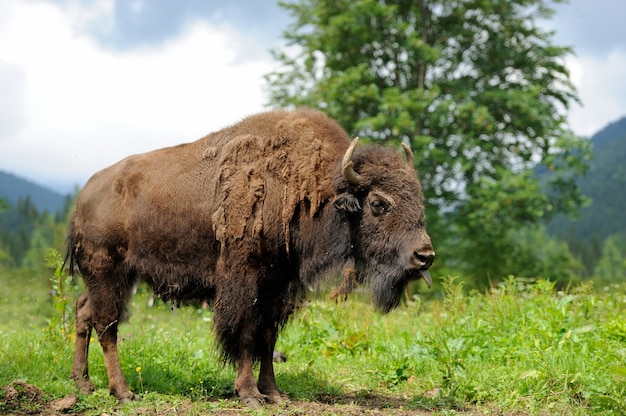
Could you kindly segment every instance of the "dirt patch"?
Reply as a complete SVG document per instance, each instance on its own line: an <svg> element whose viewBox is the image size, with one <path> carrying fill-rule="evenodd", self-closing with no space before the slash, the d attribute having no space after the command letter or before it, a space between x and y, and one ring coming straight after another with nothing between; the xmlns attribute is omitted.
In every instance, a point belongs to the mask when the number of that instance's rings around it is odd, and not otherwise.
<svg viewBox="0 0 626 416"><path fill-rule="evenodd" d="M17 380L2 388L3 391L0 393L3 397L0 403L0 413L25 414L38 414L44 402L43 400L41 391L35 386L29 384L22 381Z"/></svg>
<svg viewBox="0 0 626 416"><path fill-rule="evenodd" d="M55 400L47 400L44 393L37 387L20 380L16 380L5 386L0 389L0 414L25 415L57 415L65 413L71 409L77 402L77 396L71 395Z"/></svg>
<svg viewBox="0 0 626 416"><path fill-rule="evenodd" d="M329 396L321 396L317 401L291 401L279 406L268 406L260 411L266 410L268 414L296 416L302 415L313 416L335 414L350 416L355 415L427 415L431 412L408 411L404 409L405 403L400 399L391 397L373 396ZM0 414L25 415L41 415L50 416L66 414L77 404L77 395L70 395L54 400L47 400L44 393L37 387L22 381L14 381L8 385L1 388L0 395ZM183 415L189 413L198 414L191 402L185 401L161 412L147 407L141 407L135 410L135 414L142 415L176 414ZM242 407L233 399L233 408L220 408L212 409L211 413L218 415L234 415L251 413L248 409Z"/></svg>
<svg viewBox="0 0 626 416"><path fill-rule="evenodd" d="M364 392L360 393L339 395L321 395L313 401L296 400L275 406L268 406L258 411L252 411L242 406L233 397L232 408L222 407L224 402L210 410L210 414L221 415L260 414L290 416L302 416L343 415L347 416L366 415L390 415L394 416L415 415L431 415L432 411L424 410L412 410L408 399L397 396L387 396ZM52 400L37 387L22 381L16 380L0 389L0 414L57 416L70 413L79 416L81 412L74 408L79 400L75 394ZM134 409L131 413L139 415L175 415L198 414L198 405L203 406L201 403L185 400L170 407L159 404L158 409L151 407L149 403ZM456 413L468 416L480 414L472 411L464 411L456 409Z"/></svg>
<svg viewBox="0 0 626 416"><path fill-rule="evenodd" d="M380 402L370 401L366 403L359 401L352 401L347 397L337 397L338 401L334 401L330 403L301 401L291 402L279 408L270 410L270 414L280 415L299 416L310 415L314 416L331 415L335 414L348 416L367 415L392 415L396 416L413 415L429 415L433 412L426 411L408 410L403 406L395 407L387 400Z"/></svg>

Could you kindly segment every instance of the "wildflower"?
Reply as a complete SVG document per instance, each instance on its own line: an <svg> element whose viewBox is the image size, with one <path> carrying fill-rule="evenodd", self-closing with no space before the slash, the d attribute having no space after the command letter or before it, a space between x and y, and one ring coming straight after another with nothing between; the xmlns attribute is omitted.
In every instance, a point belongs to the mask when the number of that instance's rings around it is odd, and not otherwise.
<svg viewBox="0 0 626 416"><path fill-rule="evenodd" d="M140 373L142 368L143 367L139 366L137 367L136 368L136 372L139 373Z"/></svg>

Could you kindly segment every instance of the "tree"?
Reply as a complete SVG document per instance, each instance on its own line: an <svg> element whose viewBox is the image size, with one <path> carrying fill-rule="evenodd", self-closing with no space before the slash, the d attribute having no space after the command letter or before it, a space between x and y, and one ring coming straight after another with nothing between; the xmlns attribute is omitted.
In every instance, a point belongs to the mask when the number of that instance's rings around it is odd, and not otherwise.
<svg viewBox="0 0 626 416"><path fill-rule="evenodd" d="M572 50L551 44L552 33L541 29L536 22L554 14L546 0L302 0L296 3L280 3L295 19L284 33L288 48L273 52L283 68L266 76L271 104L277 106L307 106L322 109L341 123L348 132L377 142L408 143L413 150L427 200L429 228L435 243L459 269L479 279L484 278L490 270L477 271L475 259L490 259L485 266L501 263L506 254L506 230L536 223L555 212L571 212L584 203L572 175L585 172L589 149L586 142L572 133L566 123L566 109L578 98L562 60ZM554 172L551 182L544 185L531 173L538 163Z"/></svg>
<svg viewBox="0 0 626 416"><path fill-rule="evenodd" d="M2 263L11 267L19 267L30 246L32 233L41 220L41 216L30 197L19 198L15 207L7 204L6 208L0 214L0 248L3 249L2 259Z"/></svg>
<svg viewBox="0 0 626 416"><path fill-rule="evenodd" d="M507 272L512 273L518 276L547 279L561 282L566 285L574 281L580 281L584 265L574 257L564 241L548 235L544 225L526 227L522 229L513 231L508 233L511 244L511 249L505 265Z"/></svg>
<svg viewBox="0 0 626 416"><path fill-rule="evenodd" d="M607 238L605 241L602 252L602 256L598 262L594 274L596 278L605 283L614 282L622 282L626 281L626 243L616 235Z"/></svg>

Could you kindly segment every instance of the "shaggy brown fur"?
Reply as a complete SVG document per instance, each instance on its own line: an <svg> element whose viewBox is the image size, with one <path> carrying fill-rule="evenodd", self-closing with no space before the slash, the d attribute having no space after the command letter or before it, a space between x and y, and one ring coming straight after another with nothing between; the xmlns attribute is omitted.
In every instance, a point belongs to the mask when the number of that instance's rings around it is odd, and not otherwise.
<svg viewBox="0 0 626 416"><path fill-rule="evenodd" d="M421 277L430 278L426 271L435 256L425 229L421 189L412 167L407 166L395 151L378 147L358 148L351 160L361 180L357 183L342 174L342 158L351 140L335 122L320 112L302 110L269 112L251 116L234 125L187 144L133 156L95 174L79 194L68 237L68 257L71 269L78 268L87 287L78 302L76 348L71 376L83 393L92 390L87 361L91 329L95 329L104 352L111 393L123 401L133 398L122 373L117 355L117 328L137 280L146 280L160 297L177 302L211 301L215 312L214 327L226 359L238 367L235 389L241 400L251 405L267 400L277 402L284 397L275 384L272 360L277 334L304 295L306 287L330 268L346 265L348 284L342 294L364 279L370 282L375 305L385 313L396 306L407 280ZM259 379L255 383L252 370L254 361L260 361Z"/></svg>

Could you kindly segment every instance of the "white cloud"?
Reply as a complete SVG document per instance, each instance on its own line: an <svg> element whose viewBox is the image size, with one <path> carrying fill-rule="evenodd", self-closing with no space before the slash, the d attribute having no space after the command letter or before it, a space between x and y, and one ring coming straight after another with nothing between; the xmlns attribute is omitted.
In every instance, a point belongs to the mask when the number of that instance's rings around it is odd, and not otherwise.
<svg viewBox="0 0 626 416"><path fill-rule="evenodd" d="M0 89L2 97L0 97L0 141L17 133L24 123L25 111L22 98L24 86L24 77L22 71L18 66L6 63L0 58Z"/></svg>
<svg viewBox="0 0 626 416"><path fill-rule="evenodd" d="M626 72L626 53L615 49L606 56L591 56L571 57L566 61L571 73L571 79L577 89L583 106L575 105L570 110L569 118L571 127L576 133L586 136L590 136L596 133L610 122L614 121L626 115L626 80L624 76Z"/></svg>
<svg viewBox="0 0 626 416"><path fill-rule="evenodd" d="M566 63L571 75L571 79L578 91L583 106L573 105L569 113L570 126L577 134L592 136L608 124L626 115L626 42L626 25L622 24L626 3L618 0L572 0L567 2L552 5L558 10L553 20L542 22L548 29L555 30L555 43L560 46L571 46L576 55L568 58Z"/></svg>
<svg viewBox="0 0 626 416"><path fill-rule="evenodd" d="M65 9L52 3L11 1L0 1L0 15L4 14L0 36L0 57L23 76L23 127L11 136L0 139L0 169L12 171L47 184L82 183L94 172L113 163L127 155L196 139L212 131L233 123L245 116L263 109L262 74L271 70L271 61L267 54L254 60L237 60L237 49L255 42L228 27L214 27L199 21L190 25L184 33L159 47L138 49L121 52L102 48L80 29L86 22L106 21L111 10L107 1L95 4L91 9L80 9L77 3ZM6 104L6 97L0 97L0 109Z"/></svg>

